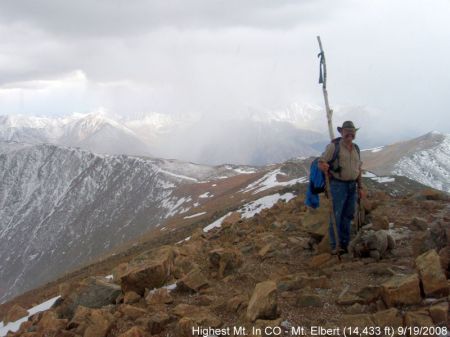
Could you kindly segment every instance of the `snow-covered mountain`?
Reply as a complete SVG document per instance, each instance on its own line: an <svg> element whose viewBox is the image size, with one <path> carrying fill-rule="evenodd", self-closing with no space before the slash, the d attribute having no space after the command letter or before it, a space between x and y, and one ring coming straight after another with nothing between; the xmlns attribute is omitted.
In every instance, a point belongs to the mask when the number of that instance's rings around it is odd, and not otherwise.
<svg viewBox="0 0 450 337"><path fill-rule="evenodd" d="M78 147L98 153L116 154L151 155L150 147L145 143L131 130L124 125L108 117L103 113L93 113L91 114L77 114L67 117L37 117L17 115L7 116L0 116L0 140L5 141L13 141L31 143L36 144L47 143L65 146Z"/></svg>
<svg viewBox="0 0 450 337"><path fill-rule="evenodd" d="M445 134L435 131L414 139L382 147L375 148L362 151L362 156L364 163L364 168L378 175L387 175L392 174L404 176L428 186L445 191L450 192L450 134Z"/></svg>
<svg viewBox="0 0 450 337"><path fill-rule="evenodd" d="M26 144L14 142L0 142L0 302L18 293L37 286L74 267L79 265L124 242L133 239L172 216L189 210L192 206L192 198L179 190L182 186L218 177L227 177L235 175L246 169L230 166L210 167L176 161L125 156L99 155L83 150L46 144Z"/></svg>
<svg viewBox="0 0 450 337"><path fill-rule="evenodd" d="M290 111L266 112L254 113L250 111L237 118L226 118L216 119L210 116L188 115L180 117L155 113L144 115L133 119L109 116L102 112L87 114L77 114L65 117L0 116L0 140L24 142L37 144L44 143L82 148L96 153L141 155L165 158L173 158L211 165L216 165L224 163L259 165L283 161L293 157L313 155L317 152L311 144L323 140L324 135L306 128L308 120L308 109L292 107Z"/></svg>

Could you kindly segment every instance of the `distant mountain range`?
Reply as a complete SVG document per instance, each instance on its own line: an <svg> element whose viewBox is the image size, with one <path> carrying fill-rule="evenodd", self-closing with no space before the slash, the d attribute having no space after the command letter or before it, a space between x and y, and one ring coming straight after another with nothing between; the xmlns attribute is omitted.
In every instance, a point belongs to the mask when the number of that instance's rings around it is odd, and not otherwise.
<svg viewBox="0 0 450 337"><path fill-rule="evenodd" d="M249 113L238 118L210 120L197 115L190 118L175 118L168 115L156 114L145 115L137 119L113 118L102 113L78 114L67 117L36 117L12 115L8 116L0 116L0 140L23 142L36 144L47 143L64 146L77 147L97 153L138 155L151 156L161 158L176 158L181 160L212 165L224 163L262 165L278 162L294 157L309 156L318 153L313 144L326 139L322 134L302 128L301 117L306 118L307 111L298 110L302 113L285 111L278 113L256 114Z"/></svg>

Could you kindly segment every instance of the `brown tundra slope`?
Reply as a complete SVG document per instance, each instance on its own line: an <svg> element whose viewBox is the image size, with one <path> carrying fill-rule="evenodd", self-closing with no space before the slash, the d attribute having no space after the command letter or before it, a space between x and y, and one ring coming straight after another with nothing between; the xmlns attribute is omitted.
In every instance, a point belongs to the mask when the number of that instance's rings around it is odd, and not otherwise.
<svg viewBox="0 0 450 337"><path fill-rule="evenodd" d="M327 234L328 202L321 197L321 207L316 210L306 209L303 198L305 185L301 185L299 195L287 202L281 201L250 218L242 218L238 212L230 213L219 226L208 231L202 230L209 221L201 220L165 236L160 234L134 246L134 253L118 254L116 259L103 260L56 282L50 287L37 290L41 296L33 301L39 302L54 296L61 296L50 309L31 315L15 333L9 332L8 336L132 337L149 336L192 336L192 327L221 328L216 335L230 327L229 335L235 335L233 327L245 328L248 336L268 335L267 327L280 327L283 335L294 335L292 328L305 327L305 336L312 336L311 326L331 328L331 335L343 334L337 327L391 327L398 334L406 333L401 327L434 327L433 334L445 335L448 328L449 284L450 203L447 194L415 185L419 191L405 193L408 183L394 188L366 179L371 193L362 205L365 227L352 237L351 252L340 257L330 255ZM23 298L3 305L3 321L12 321L26 314L21 306L32 306Z"/></svg>

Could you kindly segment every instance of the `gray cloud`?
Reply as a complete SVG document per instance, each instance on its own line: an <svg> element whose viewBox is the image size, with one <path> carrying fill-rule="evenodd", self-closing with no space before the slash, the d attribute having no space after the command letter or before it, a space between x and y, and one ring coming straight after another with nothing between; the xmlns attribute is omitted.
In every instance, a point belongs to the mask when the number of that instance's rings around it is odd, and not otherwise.
<svg viewBox="0 0 450 337"><path fill-rule="evenodd" d="M204 1L86 1L4 1L0 5L0 113L52 114L88 111L103 107L112 113L126 115L154 112L179 115L197 113L214 122L224 116L234 116L251 111L282 110L297 102L308 102L323 105L319 83L316 34L322 35L327 55L330 99L333 106L346 106L350 112L336 118L336 125L340 118L353 118L363 125L362 130L374 136L367 143L383 143L417 135L433 129L450 133L450 123L447 118L450 102L447 92L450 85L450 46L449 1L441 0L425 3L418 0L393 2L386 0L361 2L353 0L335 1ZM86 76L75 80L69 78L77 70ZM368 115L367 111L378 111L373 115Z"/></svg>

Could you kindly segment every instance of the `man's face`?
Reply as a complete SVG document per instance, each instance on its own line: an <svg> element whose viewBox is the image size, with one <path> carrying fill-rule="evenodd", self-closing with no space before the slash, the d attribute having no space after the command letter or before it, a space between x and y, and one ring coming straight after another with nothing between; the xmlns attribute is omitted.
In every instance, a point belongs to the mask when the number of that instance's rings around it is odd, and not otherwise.
<svg viewBox="0 0 450 337"><path fill-rule="evenodd" d="M356 130L354 129L343 128L342 131L342 136L344 139L345 140L350 141L354 139L356 134Z"/></svg>

